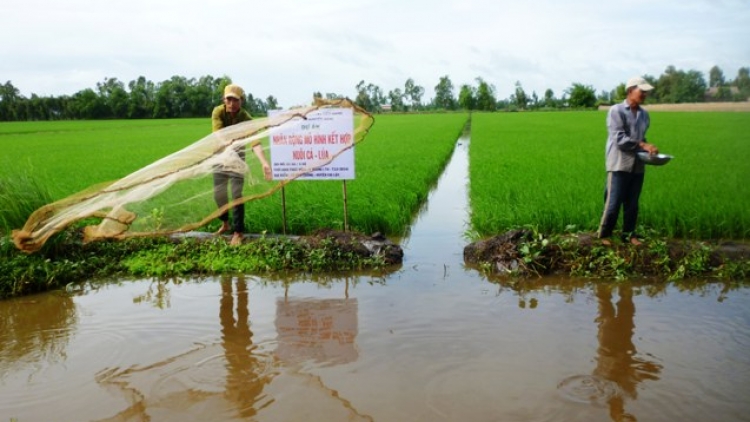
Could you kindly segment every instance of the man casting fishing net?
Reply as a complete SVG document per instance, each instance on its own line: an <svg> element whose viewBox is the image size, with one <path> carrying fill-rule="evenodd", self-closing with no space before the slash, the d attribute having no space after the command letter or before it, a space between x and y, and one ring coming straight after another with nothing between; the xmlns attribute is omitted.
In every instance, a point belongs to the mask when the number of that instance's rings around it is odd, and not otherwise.
<svg viewBox="0 0 750 422"><path fill-rule="evenodd" d="M223 99L223 104L215 107L212 113L212 131L215 132L232 125L242 122L252 120L251 116L242 106L244 99L244 90L237 85L231 84L225 87ZM247 166L238 165L236 169L219 166L213 174L214 198L219 208L228 204L228 188L231 188L232 200L240 199L243 195L244 175L247 170ZM229 223L229 211L222 213L219 217L222 223L216 234L222 234L232 230L231 245L237 245L242 242L244 227L244 203L240 203L232 208L232 224ZM271 180L271 167L266 159L263 148L259 143L251 147L262 165L265 180ZM245 144L233 149L238 155L237 159L245 163ZM235 170L244 170L236 173Z"/></svg>
<svg viewBox="0 0 750 422"><path fill-rule="evenodd" d="M347 99L326 100L317 99L310 105L280 112L272 116L240 121L241 103L244 94L239 87L229 86L225 92L225 104L218 107L220 128L201 139L118 180L100 183L38 209L31 214L23 228L13 231L13 241L18 248L28 253L38 251L50 237L74 224L75 232L81 234L83 242L105 239L122 239L133 237L165 235L196 230L222 218L222 230L232 230L235 243L241 242L245 228L241 204L269 197L289 183L306 174L328 165L339 155L364 139L374 121L371 115ZM332 153L296 161L296 167L277 178L272 178L272 168L263 153L264 143L268 143L273 130L282 131L295 128L319 111L339 108L352 109L355 126L351 142L341 145L341 149ZM245 161L244 152L247 147L251 147L259 159L265 180L257 180ZM237 106L237 114L221 115L226 112L227 102ZM284 162L295 161L294 157L279 160L281 166L287 166ZM233 215L232 221L221 216L228 213ZM243 186L242 180L254 180ZM232 191L231 201L228 194L230 187Z"/></svg>

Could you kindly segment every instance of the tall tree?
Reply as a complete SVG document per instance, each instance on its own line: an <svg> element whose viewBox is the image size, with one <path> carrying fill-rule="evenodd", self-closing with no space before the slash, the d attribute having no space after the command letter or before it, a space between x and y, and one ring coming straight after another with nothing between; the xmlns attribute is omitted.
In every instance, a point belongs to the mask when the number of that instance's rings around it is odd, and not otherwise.
<svg viewBox="0 0 750 422"><path fill-rule="evenodd" d="M404 90L404 98L408 100L411 106L411 108L415 110L421 108L421 98L424 93L424 88L416 84L412 78L408 78L405 83Z"/></svg>
<svg viewBox="0 0 750 422"><path fill-rule="evenodd" d="M591 86L584 85L580 83L574 83L566 92L569 97L569 106L573 108L585 108L594 107L596 103L596 96L594 88Z"/></svg>
<svg viewBox="0 0 750 422"><path fill-rule="evenodd" d="M21 99L20 92L9 80L6 83L0 86L0 121L13 121L18 120L18 105Z"/></svg>
<svg viewBox="0 0 750 422"><path fill-rule="evenodd" d="M69 113L68 106L69 96L62 95L64 96L56 97L50 96L48 99L48 106L50 118L54 120L59 120L70 119L71 117Z"/></svg>
<svg viewBox="0 0 750 422"><path fill-rule="evenodd" d="M139 119L151 117L153 115L154 105L155 87L153 82L148 80L143 76L139 76L136 80L128 82L129 94L127 116L132 119Z"/></svg>
<svg viewBox="0 0 750 422"><path fill-rule="evenodd" d="M467 84L464 84L460 87L458 101L458 105L462 108L466 110L473 110L476 108L476 104L475 89L471 86Z"/></svg>
<svg viewBox="0 0 750 422"><path fill-rule="evenodd" d="M233 83L232 79L228 75L224 75L216 79L215 82L216 90L212 96L212 103L214 106L219 104L223 101L224 90L226 86Z"/></svg>
<svg viewBox="0 0 750 422"><path fill-rule="evenodd" d="M123 83L116 78L105 78L103 82L97 83L97 91L107 109L106 118L123 118L127 117L128 103L128 94L125 89Z"/></svg>
<svg viewBox="0 0 750 422"><path fill-rule="evenodd" d="M706 88L706 83L701 72L694 70L687 71L677 70L674 66L670 65L660 77L655 86L655 90L659 101L666 103L679 103L700 102L704 101Z"/></svg>
<svg viewBox="0 0 750 422"><path fill-rule="evenodd" d="M267 116L268 110L266 103L260 98L255 98L251 93L247 93L245 107L249 113L253 116Z"/></svg>
<svg viewBox="0 0 750 422"><path fill-rule="evenodd" d="M381 106L387 101L382 91L378 86L371 83L367 83L362 79L356 86L357 92L357 96L355 100L355 103L366 110L372 112L377 112L381 110Z"/></svg>
<svg viewBox="0 0 750 422"><path fill-rule="evenodd" d="M381 106L386 103L385 95L379 86L375 85L371 83L372 84L368 84L367 89L371 99L373 106L373 111L380 112L382 108Z"/></svg>
<svg viewBox="0 0 750 422"><path fill-rule="evenodd" d="M532 94L530 99L529 104L530 109L534 110L538 108L539 106L539 98L536 92L532 90Z"/></svg>
<svg viewBox="0 0 750 422"><path fill-rule="evenodd" d="M724 75L722 71L718 66L714 65L709 72L709 87L719 87L725 85L726 81Z"/></svg>
<svg viewBox="0 0 750 422"><path fill-rule="evenodd" d="M544 106L550 108L554 108L557 106L557 102L555 98L553 90L548 88L545 92L544 97Z"/></svg>
<svg viewBox="0 0 750 422"><path fill-rule="evenodd" d="M402 111L406 108L403 101L404 95L399 88L395 88L395 89L388 92L388 97L390 101L392 111Z"/></svg>
<svg viewBox="0 0 750 422"><path fill-rule="evenodd" d="M617 103L617 102L621 102L625 100L627 94L626 92L625 83L621 83L613 90L612 95L613 101Z"/></svg>
<svg viewBox="0 0 750 422"><path fill-rule="evenodd" d="M184 113L188 110L187 103L188 80L184 77L175 75L168 80L164 81L158 85L155 97L154 118L172 118L185 117Z"/></svg>
<svg viewBox="0 0 750 422"><path fill-rule="evenodd" d="M269 95L266 99L266 109L269 110L275 110L279 108L278 100L272 95Z"/></svg>
<svg viewBox="0 0 750 422"><path fill-rule="evenodd" d="M357 95L355 99L355 103L359 106L368 111L372 111L373 107L372 101L368 92L366 82L362 79L355 87L357 91Z"/></svg>
<svg viewBox="0 0 750 422"><path fill-rule="evenodd" d="M518 108L522 110L526 109L529 99L522 86L520 81L516 81L515 86L515 91L512 96L511 100Z"/></svg>
<svg viewBox="0 0 750 422"><path fill-rule="evenodd" d="M497 106L497 101L495 95L495 88L480 77L476 77L476 81L478 85L476 92L476 109L484 111L495 111Z"/></svg>
<svg viewBox="0 0 750 422"><path fill-rule="evenodd" d="M612 102L611 93L605 90L601 90L597 98L597 102L601 104L611 104Z"/></svg>
<svg viewBox="0 0 750 422"><path fill-rule="evenodd" d="M445 75L439 79L438 83L435 87L435 96L433 103L436 108L448 110L454 110L457 105L456 99L454 93L454 87L448 75Z"/></svg>
<svg viewBox="0 0 750 422"><path fill-rule="evenodd" d="M199 78L197 81L193 78L189 79L186 93L187 109L186 114L192 117L201 117L209 115L213 108L214 104L218 102L218 98L215 98L217 89L220 81L209 75L206 75Z"/></svg>
<svg viewBox="0 0 750 422"><path fill-rule="evenodd" d="M649 92L647 99L647 103L659 103L663 102L660 96L659 84L659 80L655 77L650 75L644 75L643 78L651 85L656 88ZM625 91L623 83L623 94ZM624 95L623 98L624 101Z"/></svg>
<svg viewBox="0 0 750 422"><path fill-rule="evenodd" d="M109 111L101 96L99 96L92 88L88 88L75 93L71 99L70 110L75 119L102 119L107 117Z"/></svg>

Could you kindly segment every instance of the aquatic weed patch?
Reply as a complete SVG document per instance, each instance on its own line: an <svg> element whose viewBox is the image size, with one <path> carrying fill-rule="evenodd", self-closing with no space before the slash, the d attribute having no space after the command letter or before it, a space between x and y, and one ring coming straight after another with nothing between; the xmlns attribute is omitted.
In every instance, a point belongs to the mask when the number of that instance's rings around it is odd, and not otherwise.
<svg viewBox="0 0 750 422"><path fill-rule="evenodd" d="M280 236L261 236L237 246L231 246L223 239L185 239L175 243L168 241L153 248L139 250L123 260L122 265L128 274L140 276L171 276L193 274L249 273L253 274L286 271L314 272L377 269L389 264L384 256L360 249L354 250L346 245L337 242L331 237L308 237L292 238ZM352 241L352 245L361 245L358 241Z"/></svg>

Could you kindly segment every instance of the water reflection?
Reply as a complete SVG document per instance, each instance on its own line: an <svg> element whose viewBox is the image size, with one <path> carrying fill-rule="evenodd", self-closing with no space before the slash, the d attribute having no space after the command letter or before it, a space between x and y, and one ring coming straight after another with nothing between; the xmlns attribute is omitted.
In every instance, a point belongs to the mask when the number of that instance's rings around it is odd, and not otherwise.
<svg viewBox="0 0 750 422"><path fill-rule="evenodd" d="M220 319L222 338L221 345L224 351L227 372L225 395L230 401L234 402L240 416L246 418L255 416L257 412L255 405L261 401L264 386L270 382L273 375L262 370L266 365L259 362L258 358L267 359L262 355L255 355L257 347L252 341L253 334L250 328L248 296L247 282L243 276L238 276L236 282L236 319L234 301L235 295L232 290L232 279L227 277L221 279Z"/></svg>
<svg viewBox="0 0 750 422"><path fill-rule="evenodd" d="M263 389L273 378L271 353L262 353L253 342L253 334L250 328L250 319L247 282L242 275L235 280L228 276L219 280L220 289L218 313L221 337L218 343L204 344L177 355L149 365L106 369L97 374L96 381L101 387L126 401L128 406L114 415L98 422L143 422L183 416L187 420L248 420L256 416L258 408L268 404L271 400L264 400ZM156 308L169 307L169 301L160 300L169 292L164 284L159 283L151 302ZM142 297L138 296L134 302L140 304Z"/></svg>
<svg viewBox="0 0 750 422"><path fill-rule="evenodd" d="M0 307L0 379L7 369L16 366L24 367L37 362L42 362L46 364L63 361L66 354L66 347L70 339L71 333L77 322L76 306L72 298L60 293L53 293L3 301Z"/></svg>
<svg viewBox="0 0 750 422"><path fill-rule="evenodd" d="M277 378L269 390L278 400L273 407L266 408L259 414L264 420L302 420L308 418L299 415L314 414L322 420L373 421L372 417L362 413L342 393L328 385L316 372L320 369L355 362L359 356L356 344L358 332L358 300L348 296L349 282L347 278L344 289L344 298L297 298L289 296L289 286L285 290L284 297L277 298L274 324L277 332L277 345L274 356L289 369L282 377Z"/></svg>
<svg viewBox="0 0 750 422"><path fill-rule="evenodd" d="M149 303L159 309L165 309L171 307L171 301L170 290L168 286L171 283L176 285L182 282L178 279L158 279L150 283L146 292L133 298L133 303Z"/></svg>
<svg viewBox="0 0 750 422"><path fill-rule="evenodd" d="M354 362L358 357L355 340L358 332L357 299L348 298L348 282L344 298L289 298L289 286L285 290L285 296L276 300L275 324L277 336L275 341L256 342L251 323L249 283L243 276L221 278L218 314L221 334L219 343L204 345L150 365L125 368L114 368L101 371L96 378L100 386L127 401L128 406L113 416L99 422L136 422L152 420L157 417L184 417L190 420L293 420L298 416L300 408L315 409L316 414L331 415L334 420L373 420L369 416L363 415L338 391L328 386L322 378L314 373L316 369Z"/></svg>
<svg viewBox="0 0 750 422"><path fill-rule="evenodd" d="M636 416L627 412L625 408L626 400L637 400L637 388L639 383L645 380L658 380L661 369L661 365L639 356L633 341L635 329L635 306L633 302L633 287L626 285L620 285L616 287L618 298L616 302L613 301L613 285L606 283L599 283L595 285L598 314L596 320L598 327L597 337L598 343L595 368L592 375L580 375L567 378L558 385L564 397L572 400L608 406L610 416L613 421L637 421Z"/></svg>
<svg viewBox="0 0 750 422"><path fill-rule="evenodd" d="M355 341L357 334L357 299L298 299L285 297L277 299L277 314L275 322L278 335L278 344L275 355L287 364L313 362L323 366L329 366L354 362L358 357Z"/></svg>
<svg viewBox="0 0 750 422"><path fill-rule="evenodd" d="M614 304L612 298L612 285L597 284L596 289L599 315L597 319L599 347L597 351L597 364L594 374L616 383L622 393L613 396L608 400L610 415L613 421L630 420L636 420L635 417L625 412L624 398L637 399L637 384L645 380L658 380L661 366L637 355L637 351L632 339L635 329L634 319L635 313L635 307L633 303L633 289L629 286L618 286L618 292L619 300Z"/></svg>

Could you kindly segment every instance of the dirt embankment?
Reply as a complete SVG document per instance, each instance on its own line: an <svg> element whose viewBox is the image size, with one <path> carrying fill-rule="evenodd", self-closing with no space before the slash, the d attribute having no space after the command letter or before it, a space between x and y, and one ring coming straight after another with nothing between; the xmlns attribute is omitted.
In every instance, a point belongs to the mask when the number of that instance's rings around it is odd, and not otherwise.
<svg viewBox="0 0 750 422"><path fill-rule="evenodd" d="M268 235L248 234L244 237L246 242L263 237L282 237L298 243L302 243L313 249L323 247L327 244L339 250L341 254L353 254L362 258L381 257L387 265L402 264L404 252L400 245L394 243L379 232L369 235L356 232L327 229L320 229L306 236L288 235ZM175 242L181 242L187 238L203 241L207 241L217 238L214 233L194 232L170 234L170 239ZM228 242L231 235L222 235Z"/></svg>
<svg viewBox="0 0 750 422"><path fill-rule="evenodd" d="M667 104L647 104L642 106L649 111L662 111L685 112L703 112L707 111L714 112L750 112L750 101L745 102L717 102L695 103ZM611 106L600 106L598 110L608 110Z"/></svg>
<svg viewBox="0 0 750 422"><path fill-rule="evenodd" d="M712 276L726 277L747 276L750 270L750 242L720 242L716 243L675 239L663 240L646 240L644 244L636 247L626 243L615 242L611 247L603 246L593 234L581 233L548 237L535 234L528 230L512 230L505 233L467 245L464 249L464 260L467 265L481 267L493 274L542 275L574 275L588 277L626 277L649 276L674 278ZM729 274L728 266L734 271Z"/></svg>

